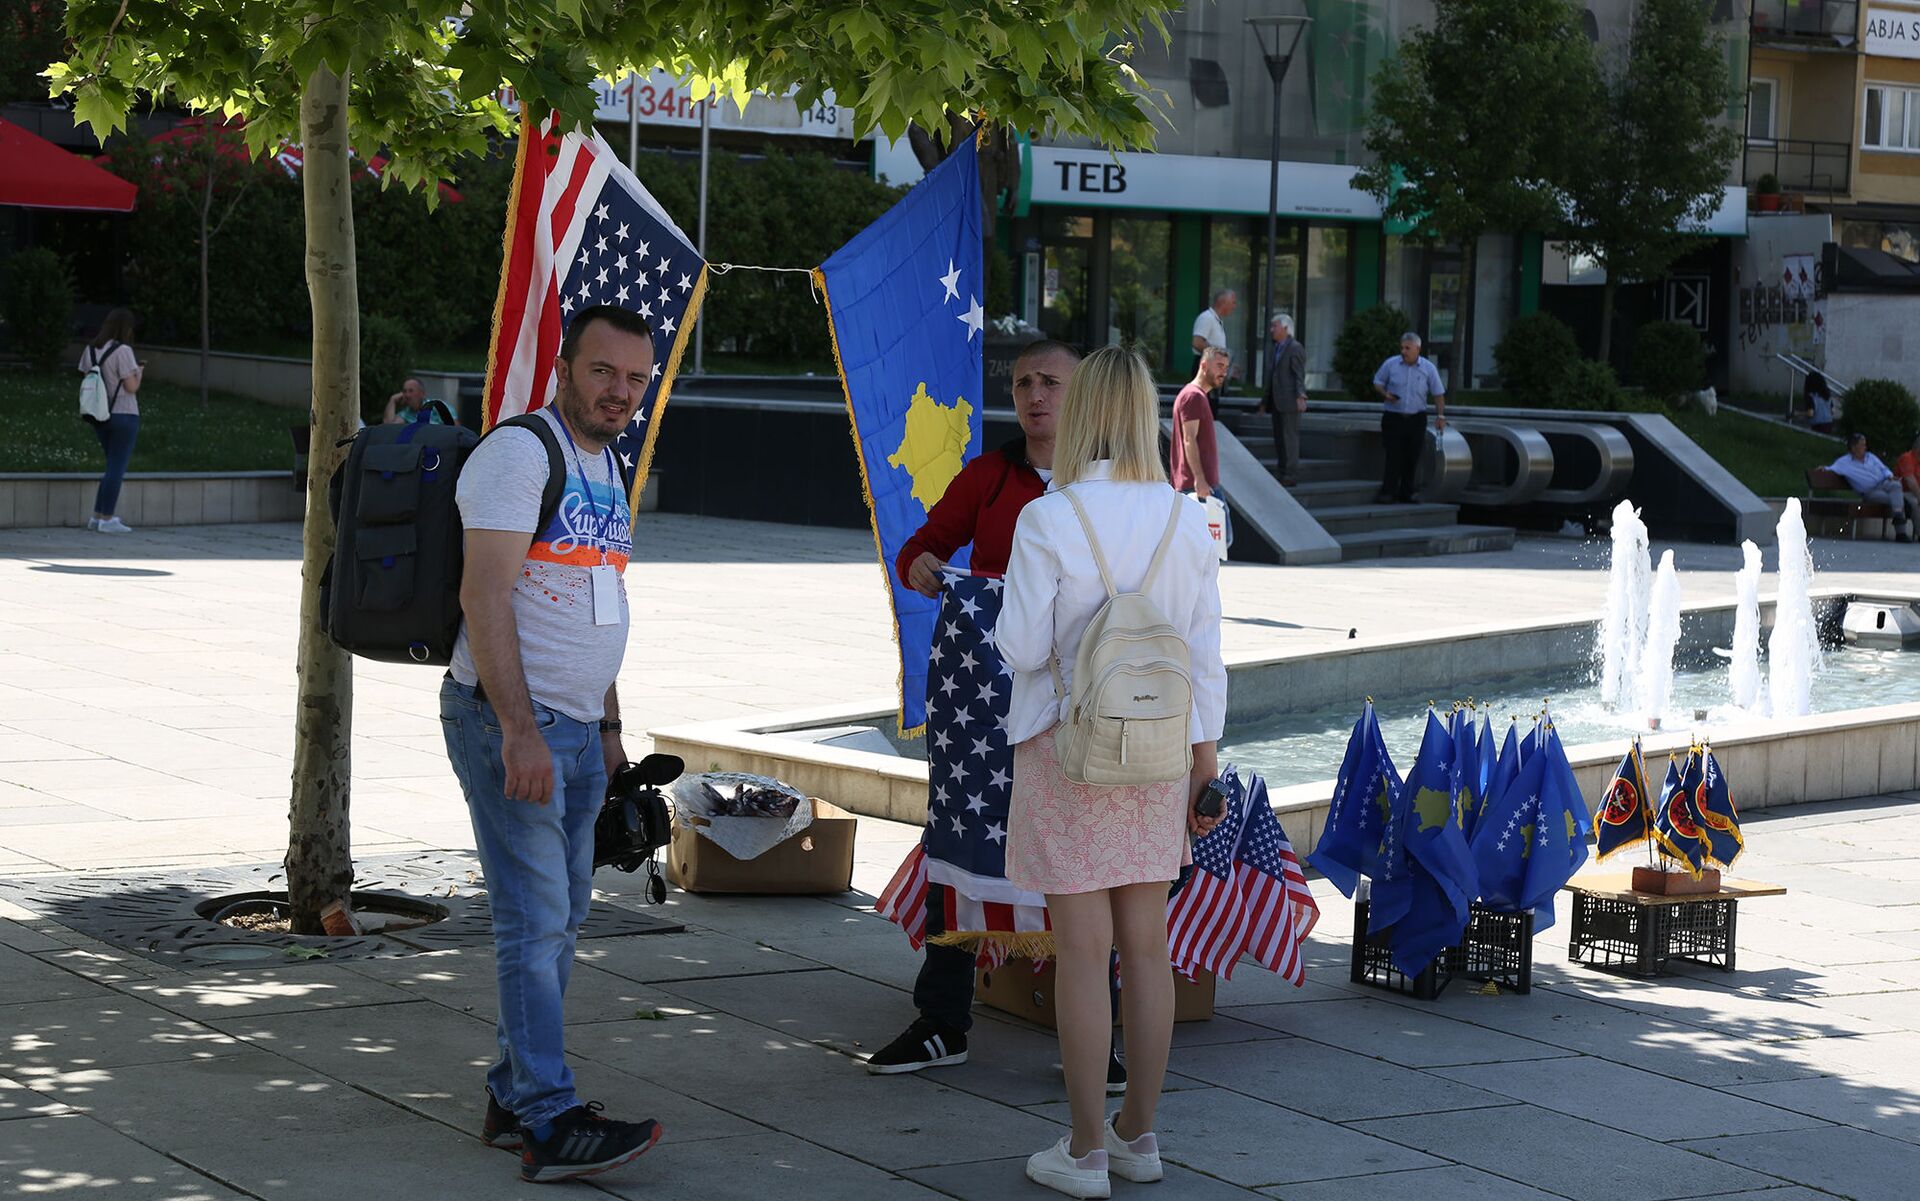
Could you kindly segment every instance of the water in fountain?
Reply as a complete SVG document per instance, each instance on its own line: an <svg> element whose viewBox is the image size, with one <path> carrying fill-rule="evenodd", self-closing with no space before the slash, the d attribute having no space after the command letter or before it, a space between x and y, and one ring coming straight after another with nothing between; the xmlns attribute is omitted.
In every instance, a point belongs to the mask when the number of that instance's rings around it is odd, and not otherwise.
<svg viewBox="0 0 1920 1201"><path fill-rule="evenodd" d="M1630 502L1623 499L1612 512L1612 549L1607 608L1600 632L1601 694L1602 702L1624 706L1632 704L1638 696L1637 671L1645 640L1649 597L1652 580L1648 530Z"/></svg>
<svg viewBox="0 0 1920 1201"><path fill-rule="evenodd" d="M1788 500L1777 528L1779 579L1774 628L1769 641L1771 711L1777 717L1802 716L1810 713L1812 676L1820 661L1820 648L1810 600L1813 566L1798 498Z"/></svg>
<svg viewBox="0 0 1920 1201"><path fill-rule="evenodd" d="M1671 549L1663 552L1655 576L1647 609L1645 643L1637 671L1639 712L1655 729L1665 711L1672 691L1674 674L1673 659L1680 635L1681 591Z"/></svg>
<svg viewBox="0 0 1920 1201"><path fill-rule="evenodd" d="M1760 550L1750 539L1742 542L1743 565L1736 577L1737 603L1729 675L1733 703L1738 709L1759 713L1765 708L1759 659L1760 636L1759 585L1762 568Z"/></svg>

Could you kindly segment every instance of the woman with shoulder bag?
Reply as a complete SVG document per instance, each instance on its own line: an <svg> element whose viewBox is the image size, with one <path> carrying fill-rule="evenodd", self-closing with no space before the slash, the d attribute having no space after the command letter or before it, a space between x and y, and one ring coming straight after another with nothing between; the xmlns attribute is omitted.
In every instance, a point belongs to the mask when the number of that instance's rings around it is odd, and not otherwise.
<svg viewBox="0 0 1920 1201"><path fill-rule="evenodd" d="M127 533L132 529L114 514L119 494L137 440L140 422L137 394L143 380L144 364L137 361L130 342L134 329L133 315L124 308L111 310L80 358L79 369L84 373L98 368L109 399L110 411L106 421L89 421L105 455L105 470L97 489L94 512L86 528L104 533Z"/></svg>
<svg viewBox="0 0 1920 1201"><path fill-rule="evenodd" d="M1165 916L1169 884L1189 858L1189 835L1205 834L1220 818L1198 815L1194 803L1217 772L1216 745L1224 724L1227 680L1220 650L1219 564L1202 509L1171 490L1158 453L1158 396L1145 365L1130 351L1109 347L1087 357L1071 377L1061 409L1050 491L1021 511L1015 530L996 642L1014 677L1007 736L1016 744L1006 854L1008 879L1047 896L1057 963L1056 1016L1073 1120L1072 1134L1028 1160L1029 1178L1073 1197L1110 1197L1109 1171L1132 1181L1159 1180L1162 1171L1153 1126L1172 1034L1173 998ZM1111 1026L1106 973L1118 947L1129 1085L1119 1114L1104 1120L1104 1071Z"/></svg>

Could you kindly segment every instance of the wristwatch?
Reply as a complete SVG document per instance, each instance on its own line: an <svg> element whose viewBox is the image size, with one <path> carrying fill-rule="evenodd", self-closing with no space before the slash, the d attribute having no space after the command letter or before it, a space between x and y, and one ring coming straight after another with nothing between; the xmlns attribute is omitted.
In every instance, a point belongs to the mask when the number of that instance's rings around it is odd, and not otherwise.
<svg viewBox="0 0 1920 1201"><path fill-rule="evenodd" d="M610 720L604 719L599 721L598 725L600 734L619 733L623 730L622 722L617 719Z"/></svg>

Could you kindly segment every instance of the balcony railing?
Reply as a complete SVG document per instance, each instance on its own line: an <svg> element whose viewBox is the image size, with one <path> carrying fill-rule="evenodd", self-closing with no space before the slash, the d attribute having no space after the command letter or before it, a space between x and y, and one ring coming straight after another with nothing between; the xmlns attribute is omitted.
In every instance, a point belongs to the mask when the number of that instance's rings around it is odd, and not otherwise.
<svg viewBox="0 0 1920 1201"><path fill-rule="evenodd" d="M1859 0L1753 0L1751 26L1756 39L1775 41L1808 41L1835 44L1850 48L1857 47Z"/></svg>
<svg viewBox="0 0 1920 1201"><path fill-rule="evenodd" d="M1752 192L1762 175L1773 174L1778 181L1782 191L1810 193L1833 196L1846 194L1850 188L1850 147L1847 143L1781 139L1770 142L1749 142L1745 154L1743 181Z"/></svg>

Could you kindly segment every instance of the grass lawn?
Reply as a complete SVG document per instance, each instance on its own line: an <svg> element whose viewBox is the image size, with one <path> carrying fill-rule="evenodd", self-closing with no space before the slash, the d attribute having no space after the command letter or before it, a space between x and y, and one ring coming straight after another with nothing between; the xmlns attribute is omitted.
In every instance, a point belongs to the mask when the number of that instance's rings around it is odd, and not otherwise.
<svg viewBox="0 0 1920 1201"><path fill-rule="evenodd" d="M141 388L141 425L130 468L132 472L291 470L294 457L288 427L304 419L304 413L213 391L203 410L197 388L154 381ZM104 459L92 428L77 417L78 372L70 371L48 373L0 372L0 472L98 472Z"/></svg>

